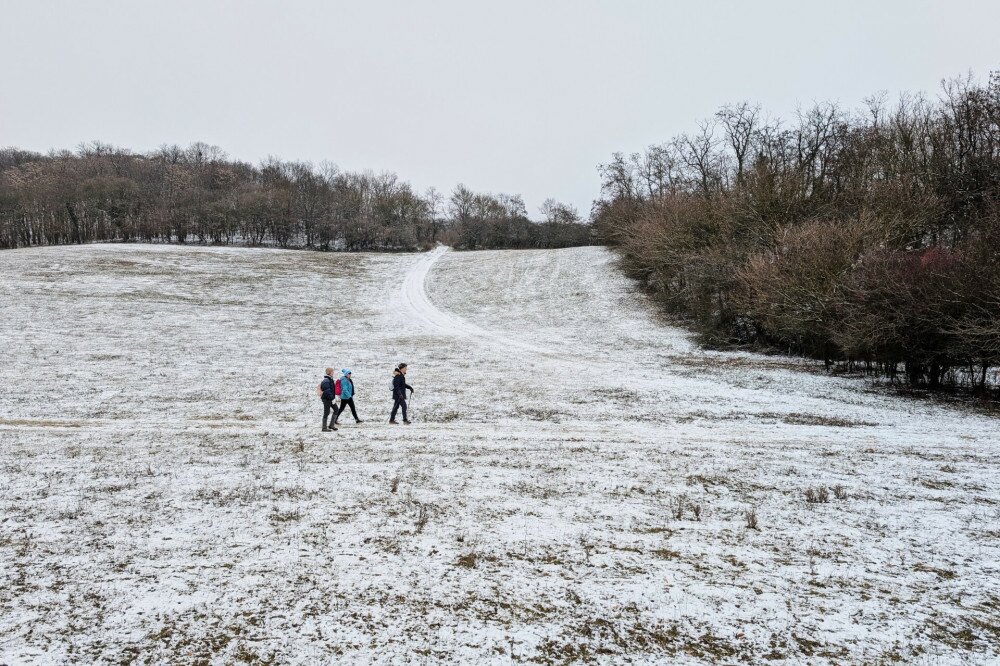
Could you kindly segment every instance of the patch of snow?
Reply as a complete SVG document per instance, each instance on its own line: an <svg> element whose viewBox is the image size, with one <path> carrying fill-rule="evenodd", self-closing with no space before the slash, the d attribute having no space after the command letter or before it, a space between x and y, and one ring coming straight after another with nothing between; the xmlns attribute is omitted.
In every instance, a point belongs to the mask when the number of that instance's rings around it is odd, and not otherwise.
<svg viewBox="0 0 1000 666"><path fill-rule="evenodd" d="M663 324L602 249L388 255L166 246L97 245L0 252L0 663L252 661L254 657L283 663L436 661L455 662L565 661L864 663L890 662L991 663L1000 658L1000 462L995 419L897 397L856 380L823 376L807 361L700 350L685 331ZM363 425L346 418L338 433L321 433L315 386L326 366L353 368ZM388 426L390 371L399 360L410 363L413 427ZM827 502L808 503L807 489L828 489Z"/></svg>

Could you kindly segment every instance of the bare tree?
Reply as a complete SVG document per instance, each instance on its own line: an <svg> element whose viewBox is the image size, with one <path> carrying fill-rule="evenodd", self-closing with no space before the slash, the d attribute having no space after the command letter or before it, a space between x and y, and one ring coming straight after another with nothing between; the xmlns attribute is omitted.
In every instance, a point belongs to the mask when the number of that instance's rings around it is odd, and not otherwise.
<svg viewBox="0 0 1000 666"><path fill-rule="evenodd" d="M747 164L753 142L758 129L758 122L760 114L760 105L752 106L746 102L735 105L727 105L716 113L716 117L722 124L729 147L733 150L736 162L736 186L743 186L745 168Z"/></svg>

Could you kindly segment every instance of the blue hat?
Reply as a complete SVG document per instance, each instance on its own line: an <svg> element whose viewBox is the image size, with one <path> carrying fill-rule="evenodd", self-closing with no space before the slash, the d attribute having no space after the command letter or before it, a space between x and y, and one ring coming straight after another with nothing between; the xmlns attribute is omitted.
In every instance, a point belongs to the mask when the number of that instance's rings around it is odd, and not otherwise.
<svg viewBox="0 0 1000 666"><path fill-rule="evenodd" d="M342 373L343 375L347 375L351 374L351 370L349 369L342 369Z"/></svg>

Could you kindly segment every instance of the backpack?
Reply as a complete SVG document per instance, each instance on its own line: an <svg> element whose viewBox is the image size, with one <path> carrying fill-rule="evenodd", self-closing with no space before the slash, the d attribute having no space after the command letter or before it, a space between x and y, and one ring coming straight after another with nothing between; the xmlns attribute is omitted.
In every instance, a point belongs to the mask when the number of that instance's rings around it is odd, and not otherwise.
<svg viewBox="0 0 1000 666"><path fill-rule="evenodd" d="M341 381L339 378L335 383L335 396L340 396L341 394Z"/></svg>
<svg viewBox="0 0 1000 666"><path fill-rule="evenodd" d="M316 390L317 396L322 397L324 392L323 389L323 383L322 381L317 385Z"/></svg>

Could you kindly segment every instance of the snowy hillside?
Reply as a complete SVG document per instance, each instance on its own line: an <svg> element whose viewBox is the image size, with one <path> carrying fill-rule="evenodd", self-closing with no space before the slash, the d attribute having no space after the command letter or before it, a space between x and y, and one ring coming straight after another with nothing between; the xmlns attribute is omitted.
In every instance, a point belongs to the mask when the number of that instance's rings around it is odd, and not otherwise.
<svg viewBox="0 0 1000 666"><path fill-rule="evenodd" d="M361 662L565 663L570 661L840 663L994 663L1000 656L1000 439L996 419L870 390L863 381L825 377L803 361L701 351L683 331L658 321L601 249L390 255L159 246L98 245L0 252L0 663L110 663ZM363 425L346 419L337 433L320 433L321 404L313 391L326 365L354 370ZM390 371L399 360L410 363L413 427L388 425Z"/></svg>

